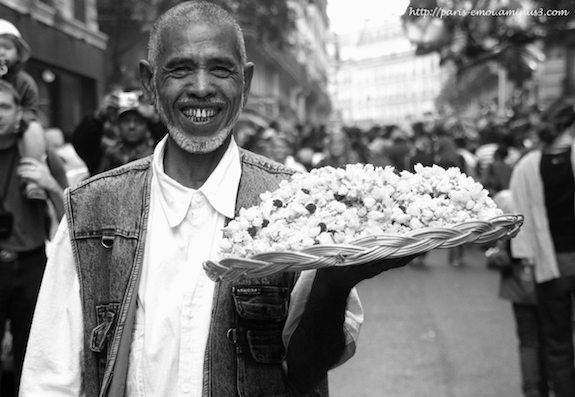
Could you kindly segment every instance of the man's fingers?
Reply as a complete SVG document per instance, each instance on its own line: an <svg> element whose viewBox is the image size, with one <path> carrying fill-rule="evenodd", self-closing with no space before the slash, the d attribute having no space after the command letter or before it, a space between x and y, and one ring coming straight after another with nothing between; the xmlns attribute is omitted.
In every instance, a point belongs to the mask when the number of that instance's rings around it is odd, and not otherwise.
<svg viewBox="0 0 575 397"><path fill-rule="evenodd" d="M20 165L39 166L43 165L41 163L41 162L31 157L24 157L20 159Z"/></svg>

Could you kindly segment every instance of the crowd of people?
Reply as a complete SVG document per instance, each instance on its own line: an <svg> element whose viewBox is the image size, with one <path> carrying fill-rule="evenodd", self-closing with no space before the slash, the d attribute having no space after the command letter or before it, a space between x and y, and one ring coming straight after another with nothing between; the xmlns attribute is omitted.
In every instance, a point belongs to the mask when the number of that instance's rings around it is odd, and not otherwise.
<svg viewBox="0 0 575 397"><path fill-rule="evenodd" d="M575 288L575 193L573 147L575 107L561 100L543 111L533 107L515 110L503 121L486 111L471 130L452 115L404 125L377 126L365 131L352 127L290 125L274 122L267 127L236 131L233 127L246 102L254 66L246 60L242 34L233 18L218 6L199 0L172 8L155 24L150 40L150 57L139 65L143 87L121 87L110 90L96 110L80 121L67 144L58 129L44 129L38 118L38 87L22 67L32 51L14 24L0 19L0 302L1 356L0 384L4 395L16 395L23 370L23 395L66 389L69 395L98 395L102 388L115 396L155 390L156 395L172 395L178 390L205 391L206 383L216 397L241 388L259 394L326 395L326 372L353 355L362 313L354 286L362 280L407 263L425 265L425 257L379 262L352 272L324 268L298 279L284 274L228 289L215 288L201 272L201 263L214 254L219 229L243 207L256 203L258 195L294 172L307 172L314 168L359 163L412 171L416 164L457 167L482 183L505 211L525 214L525 225L515 240L498 242L486 251L487 265L501 271L501 297L511 301L517 329L524 396L575 396L571 298ZM465 266L465 247L449 250L448 261L454 267ZM66 170L71 163L85 165L86 171L72 180ZM167 257L173 262L174 271L157 270ZM179 373L172 363L186 364L189 374ZM179 319L180 309L194 319L194 324ZM243 369L245 377L236 377L236 366ZM157 371L167 373L163 380L156 380ZM80 180L100 174L81 186Z"/></svg>

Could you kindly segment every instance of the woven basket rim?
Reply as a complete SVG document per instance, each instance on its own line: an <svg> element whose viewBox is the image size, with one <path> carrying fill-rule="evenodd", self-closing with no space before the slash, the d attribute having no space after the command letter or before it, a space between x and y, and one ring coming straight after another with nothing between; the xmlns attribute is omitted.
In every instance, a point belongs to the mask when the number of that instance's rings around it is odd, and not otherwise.
<svg viewBox="0 0 575 397"><path fill-rule="evenodd" d="M524 221L523 215L514 213L506 213L487 220L472 220L446 227L430 227L417 229L405 234L386 233L365 237L342 244L319 244L304 248L298 251L273 251L257 254L247 258L229 257L216 261L209 260L204 263L204 268L209 277L215 281L227 280L232 281L244 278L257 278L280 272L290 271L294 272L332 266L351 266L379 260L417 255L438 248L450 248L469 243L485 243L501 239L513 238L519 231Z"/></svg>

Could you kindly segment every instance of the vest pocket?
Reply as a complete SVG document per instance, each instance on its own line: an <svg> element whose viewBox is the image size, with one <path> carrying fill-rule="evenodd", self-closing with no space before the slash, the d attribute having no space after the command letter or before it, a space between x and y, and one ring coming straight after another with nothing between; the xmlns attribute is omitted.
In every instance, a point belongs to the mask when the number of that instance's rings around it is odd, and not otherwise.
<svg viewBox="0 0 575 397"><path fill-rule="evenodd" d="M269 322L283 322L287 316L289 301L289 292L287 288L272 286L265 286L258 285L254 286L240 286L232 287L232 292L237 313L242 319Z"/></svg>
<svg viewBox="0 0 575 397"><path fill-rule="evenodd" d="M250 286L238 286L232 287L232 293L236 310L236 328L228 332L228 337L236 347L236 353L240 356L245 356L249 354L249 358L259 364L280 364L286 355L282 340L283 327L287 316L289 303L289 290L278 286L262 285L252 285Z"/></svg>

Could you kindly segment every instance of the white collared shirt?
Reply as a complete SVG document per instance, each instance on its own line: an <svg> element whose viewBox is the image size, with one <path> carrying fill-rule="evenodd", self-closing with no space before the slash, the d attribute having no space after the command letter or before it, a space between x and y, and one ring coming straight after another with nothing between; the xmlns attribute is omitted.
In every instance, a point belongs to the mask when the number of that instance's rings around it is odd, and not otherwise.
<svg viewBox="0 0 575 397"><path fill-rule="evenodd" d="M214 258L226 217L233 218L237 192L241 171L238 147L233 141L216 168L202 187L197 190L187 188L179 184L163 172L164 140L158 144L154 153L150 214L142 274L137 300L136 323L130 354L127 390L127 396L201 396L202 389L204 356L210 323L214 285L204 273L202 263L209 258ZM32 325L23 372L20 396L82 396L83 325L79 283L66 220L63 219L52 243ZM316 272L307 270L300 277L292 294L290 307L284 331L284 340L286 344L299 322ZM355 289L349 297L344 327L348 344L340 363L353 355L363 315Z"/></svg>
<svg viewBox="0 0 575 397"><path fill-rule="evenodd" d="M163 164L165 140L158 144L152 165L153 174L151 189L150 213L142 273L138 294L135 331L131 348L127 390L127 396L200 396L202 391L204 356L210 324L214 284L207 276L202 266L206 260L216 258L226 217L233 218L241 170L238 147L233 140L215 169L200 189L196 190L183 186L164 173Z"/></svg>

